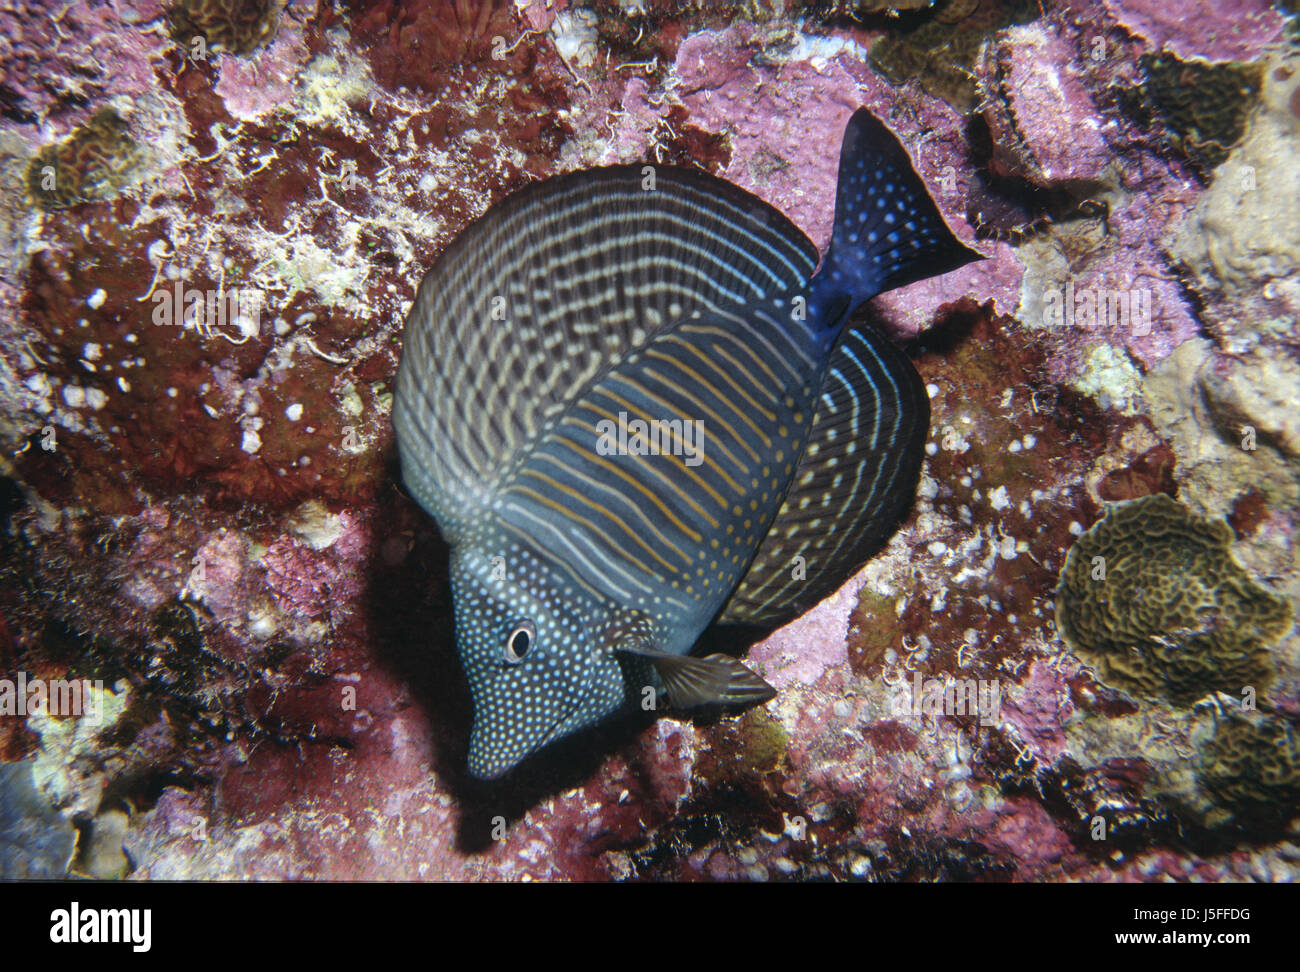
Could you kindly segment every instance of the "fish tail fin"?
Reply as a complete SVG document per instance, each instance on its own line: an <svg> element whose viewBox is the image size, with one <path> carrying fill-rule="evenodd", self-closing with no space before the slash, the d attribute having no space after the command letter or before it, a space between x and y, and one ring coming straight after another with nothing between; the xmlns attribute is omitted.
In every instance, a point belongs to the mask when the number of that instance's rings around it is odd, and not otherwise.
<svg viewBox="0 0 1300 972"><path fill-rule="evenodd" d="M839 165L836 207L832 241L816 283L827 306L837 301L855 307L880 293L929 277L945 273L985 256L963 245L953 234L896 135L865 109L857 110L845 130Z"/></svg>

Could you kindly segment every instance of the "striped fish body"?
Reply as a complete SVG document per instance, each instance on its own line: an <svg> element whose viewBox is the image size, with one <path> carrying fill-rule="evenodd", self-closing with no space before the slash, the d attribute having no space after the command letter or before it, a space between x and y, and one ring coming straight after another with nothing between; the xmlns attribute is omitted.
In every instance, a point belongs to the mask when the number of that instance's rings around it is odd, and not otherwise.
<svg viewBox="0 0 1300 972"><path fill-rule="evenodd" d="M739 583L784 494L811 424L825 355L814 335L785 325L791 295L779 295L767 307L748 307L744 316L696 310L628 354L587 388L529 453L493 511L500 526L535 539L573 570L575 580L612 605L637 607L654 621L654 643L660 651L684 655ZM683 447L674 454L675 429L688 423L701 430L693 456ZM649 439L642 456L634 443L614 440L627 427Z"/></svg>
<svg viewBox="0 0 1300 972"><path fill-rule="evenodd" d="M456 239L423 280L407 322L393 414L405 483L451 543L458 648L476 706L469 767L477 777L499 777L535 749L666 687L673 703L740 702L771 697L767 684L731 658L688 656L699 634L721 611L728 620L771 619L797 602L785 581L792 551L817 552L827 569L810 568L819 583L861 558L862 535L829 554L824 545L838 519L875 539L913 489L925 424L911 365L876 336L841 339L849 311L876 292L972 260L947 230L893 134L863 111L850 122L842 155L835 238L819 273L817 250L780 212L727 182L688 169L625 166L574 173L528 187L498 203ZM804 480L826 512L816 517L790 485ZM862 384L877 382L850 406L834 389ZM857 471L853 507L835 474ZM869 464L884 492L860 489ZM844 453L845 438L862 441L862 454ZM863 409L875 415L868 437Z"/></svg>

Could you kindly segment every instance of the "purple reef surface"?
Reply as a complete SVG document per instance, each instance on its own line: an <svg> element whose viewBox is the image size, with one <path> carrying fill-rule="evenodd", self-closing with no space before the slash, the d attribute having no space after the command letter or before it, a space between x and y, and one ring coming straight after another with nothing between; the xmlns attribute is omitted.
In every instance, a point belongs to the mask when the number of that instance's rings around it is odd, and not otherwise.
<svg viewBox="0 0 1300 972"><path fill-rule="evenodd" d="M60 874L139 879L1291 881L1300 874L1300 639L1290 622L1300 595L1300 183L1300 57L1286 3L1134 0L938 0L889 16L877 4L317 0L36 0L0 10L0 757L0 849L0 877ZM915 508L884 550L816 608L750 647L747 657L780 694L737 717L625 719L550 747L501 784L477 784L464 770L471 707L454 648L445 548L431 520L399 488L390 418L403 321L424 270L467 223L515 187L579 167L635 162L700 166L766 199L824 248L831 230L839 137L855 108L865 105L900 135L953 230L988 259L879 297L863 318L906 347L931 396L931 432ZM1195 590L1195 618L1158 592L1132 617L1065 581L1096 553L1131 591ZM84 680L77 713L19 708L12 685ZM219 296L196 314L188 293Z"/></svg>

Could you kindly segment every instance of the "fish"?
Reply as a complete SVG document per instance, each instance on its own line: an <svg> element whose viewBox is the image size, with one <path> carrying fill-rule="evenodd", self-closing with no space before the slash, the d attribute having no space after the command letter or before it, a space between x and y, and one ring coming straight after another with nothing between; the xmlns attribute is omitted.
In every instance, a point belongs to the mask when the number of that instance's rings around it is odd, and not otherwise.
<svg viewBox="0 0 1300 972"><path fill-rule="evenodd" d="M953 235L895 133L863 107L851 116L841 145L832 236L825 256L784 214L742 188L700 170L659 165L616 165L553 176L506 195L460 232L423 277L405 323L392 412L402 481L448 542L456 646L474 704L467 768L476 779L499 779L540 748L624 710L758 705L776 694L761 676L730 655L690 653L709 624L776 624L814 604L882 546L914 499L929 422L928 395L908 357L871 327L853 325L854 311L877 294L984 258Z"/></svg>

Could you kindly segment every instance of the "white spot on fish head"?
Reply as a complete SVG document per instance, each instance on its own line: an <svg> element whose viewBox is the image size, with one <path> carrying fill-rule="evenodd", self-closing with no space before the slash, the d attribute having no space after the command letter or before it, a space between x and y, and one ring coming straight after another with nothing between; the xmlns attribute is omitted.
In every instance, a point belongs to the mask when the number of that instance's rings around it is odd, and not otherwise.
<svg viewBox="0 0 1300 972"><path fill-rule="evenodd" d="M592 650L597 629L590 604L581 603L546 561L518 548L492 556L472 546L453 550L451 576L454 599L457 648L470 688L475 710L469 750L469 772L480 779L499 779L534 752L558 738L602 720L621 704L626 690L617 660Z"/></svg>

